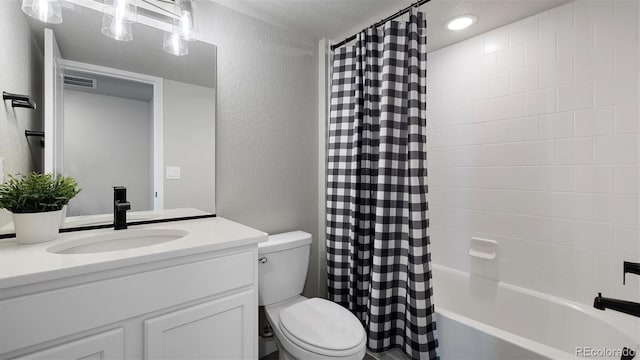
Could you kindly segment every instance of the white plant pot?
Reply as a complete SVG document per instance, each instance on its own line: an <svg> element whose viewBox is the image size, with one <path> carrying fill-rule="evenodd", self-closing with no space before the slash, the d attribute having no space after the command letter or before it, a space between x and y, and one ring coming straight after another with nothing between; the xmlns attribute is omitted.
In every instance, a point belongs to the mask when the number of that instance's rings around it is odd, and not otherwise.
<svg viewBox="0 0 640 360"><path fill-rule="evenodd" d="M66 205L64 205L61 211L60 221L59 228L61 228L64 226L66 219L67 210L68 206Z"/></svg>
<svg viewBox="0 0 640 360"><path fill-rule="evenodd" d="M17 242L21 244L28 244L39 243L54 240L57 238L60 224L62 210L34 213L13 213L13 220L16 233Z"/></svg>

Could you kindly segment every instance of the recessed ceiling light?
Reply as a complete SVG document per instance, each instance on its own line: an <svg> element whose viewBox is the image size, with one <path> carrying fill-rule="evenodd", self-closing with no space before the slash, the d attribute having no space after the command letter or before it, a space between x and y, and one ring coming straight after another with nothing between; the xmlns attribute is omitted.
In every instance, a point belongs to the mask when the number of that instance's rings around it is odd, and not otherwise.
<svg viewBox="0 0 640 360"><path fill-rule="evenodd" d="M446 24L446 28L449 30L456 31L465 29L474 24L478 19L473 15L460 15L462 16L457 16L449 20Z"/></svg>

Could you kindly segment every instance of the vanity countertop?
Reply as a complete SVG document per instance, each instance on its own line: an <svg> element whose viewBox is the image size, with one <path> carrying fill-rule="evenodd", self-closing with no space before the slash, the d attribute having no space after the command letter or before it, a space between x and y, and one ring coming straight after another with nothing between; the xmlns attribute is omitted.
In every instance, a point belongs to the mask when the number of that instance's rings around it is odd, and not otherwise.
<svg viewBox="0 0 640 360"><path fill-rule="evenodd" d="M113 233L114 229L105 229L65 233L61 233L56 240L38 244L20 245L13 239L0 240L0 290L8 288L117 268L206 252L222 250L259 243L267 240L268 234L220 217L210 218L132 226L130 230L147 229L170 229L187 231L188 235L180 239L149 246L122 250L84 254L58 254L47 251L50 247L67 241L94 235ZM128 230L117 230L120 232Z"/></svg>

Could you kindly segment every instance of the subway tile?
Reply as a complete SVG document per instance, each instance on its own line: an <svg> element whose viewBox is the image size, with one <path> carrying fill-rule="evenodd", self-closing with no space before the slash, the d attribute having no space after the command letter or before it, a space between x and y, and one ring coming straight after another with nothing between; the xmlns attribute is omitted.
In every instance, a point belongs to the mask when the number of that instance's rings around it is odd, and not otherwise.
<svg viewBox="0 0 640 360"><path fill-rule="evenodd" d="M545 140L541 141L524 142L522 165L549 165L555 163L556 151L556 144L554 140Z"/></svg>
<svg viewBox="0 0 640 360"><path fill-rule="evenodd" d="M543 90L526 93L524 97L524 112L525 116L537 115L542 114L556 112L556 89L551 88Z"/></svg>
<svg viewBox="0 0 640 360"><path fill-rule="evenodd" d="M593 164L593 148L594 146L592 138L572 138L568 139L564 139L556 140L556 162L559 164L573 164L571 165L589 164Z"/></svg>
<svg viewBox="0 0 640 360"><path fill-rule="evenodd" d="M637 101L637 77L629 75L595 80L595 98L596 106L600 106L627 103Z"/></svg>
<svg viewBox="0 0 640 360"><path fill-rule="evenodd" d="M539 121L538 117L529 117L519 118L513 119L509 121L509 141L521 141L538 140L539 136ZM523 147L525 146L523 143Z"/></svg>
<svg viewBox="0 0 640 360"><path fill-rule="evenodd" d="M579 54L575 56L575 82L581 82L605 77L609 77L613 76L614 70L614 54L613 50L607 49L603 49L598 51L586 52L583 54Z"/></svg>
<svg viewBox="0 0 640 360"><path fill-rule="evenodd" d="M498 119L515 118L523 116L524 110L524 96L521 94L517 94L515 95L507 96L499 98L495 100L495 118Z"/></svg>
<svg viewBox="0 0 640 360"><path fill-rule="evenodd" d="M637 133L639 130L640 119L638 107L638 103L631 103L629 104L619 105L615 107L615 111L614 124L616 134L625 133Z"/></svg>
<svg viewBox="0 0 640 360"><path fill-rule="evenodd" d="M637 160L637 135L625 134L623 135L599 136L594 138L594 161L598 164L622 164L635 163Z"/></svg>
<svg viewBox="0 0 640 360"><path fill-rule="evenodd" d="M499 97L504 96L508 94L508 74L500 74L498 75L484 78L479 80L477 83L479 86L476 90L478 94L476 95L480 99L486 99Z"/></svg>
<svg viewBox="0 0 640 360"><path fill-rule="evenodd" d="M557 59L563 61L572 61L574 57L578 59L594 52L594 27L592 24L581 27L577 27L571 31L560 34L557 37Z"/></svg>
<svg viewBox="0 0 640 360"><path fill-rule="evenodd" d="M575 166L576 186L576 191L579 192L602 193L613 193L615 184L615 168L612 166L594 166L589 165L585 166Z"/></svg>
<svg viewBox="0 0 640 360"><path fill-rule="evenodd" d="M572 247L562 246L554 246L553 251L553 268L558 271L567 272L583 276L594 276L594 252L590 250Z"/></svg>
<svg viewBox="0 0 640 360"><path fill-rule="evenodd" d="M503 237L494 237L494 240L498 241L498 247L502 260L510 261L531 266L552 266L553 245L540 242L502 236Z"/></svg>
<svg viewBox="0 0 640 360"><path fill-rule="evenodd" d="M605 17L603 21L595 24L595 42L596 48L601 49L639 40L638 39L638 1L614 1L614 17Z"/></svg>
<svg viewBox="0 0 640 360"><path fill-rule="evenodd" d="M611 107L600 108L581 110L575 112L574 133L576 137L600 135L608 135L613 134L614 126L614 109Z"/></svg>
<svg viewBox="0 0 640 360"><path fill-rule="evenodd" d="M491 53L495 53L501 50L509 48L509 32L507 26L503 27L500 27L494 30L487 32L482 35L483 41L483 46L484 54L486 55Z"/></svg>
<svg viewBox="0 0 640 360"><path fill-rule="evenodd" d="M595 23L601 23L613 17L613 0L582 0L574 3L574 28L582 29Z"/></svg>
<svg viewBox="0 0 640 360"><path fill-rule="evenodd" d="M538 216L550 216L552 211L553 205L553 195L551 192L541 191L522 191L521 193L522 203L521 207L523 215Z"/></svg>
<svg viewBox="0 0 640 360"><path fill-rule="evenodd" d="M517 46L501 50L497 52L497 72L505 72L515 70L524 67L524 46L522 45Z"/></svg>
<svg viewBox="0 0 640 360"><path fill-rule="evenodd" d="M629 256L633 258L640 258L640 229L638 226L616 225L615 230L615 254Z"/></svg>
<svg viewBox="0 0 640 360"><path fill-rule="evenodd" d="M540 18L540 22L541 38L554 37L558 34L561 34L572 30L573 26L573 3L569 3L564 5L548 10L539 14Z"/></svg>
<svg viewBox="0 0 640 360"><path fill-rule="evenodd" d="M508 26L510 33L510 44L512 47L520 44L533 42L539 39L539 16L535 15L513 23Z"/></svg>
<svg viewBox="0 0 640 360"><path fill-rule="evenodd" d="M529 66L556 60L557 55L556 42L556 37L548 37L536 41L525 43L525 66Z"/></svg>
<svg viewBox="0 0 640 360"><path fill-rule="evenodd" d="M594 86L592 81L580 83L558 87L558 111L564 111L581 109L593 107L594 101Z"/></svg>
<svg viewBox="0 0 640 360"><path fill-rule="evenodd" d="M631 165L627 166L615 166L615 192L619 194L636 194L640 193L640 171L638 165Z"/></svg>
<svg viewBox="0 0 640 360"><path fill-rule="evenodd" d="M555 193L553 200L553 211L552 215L555 217L579 220L594 220L594 197L592 194L584 193Z"/></svg>
<svg viewBox="0 0 640 360"><path fill-rule="evenodd" d="M622 263L619 256L612 252L594 252L594 279L610 282L615 282L622 281L621 271L622 269Z"/></svg>
<svg viewBox="0 0 640 360"><path fill-rule="evenodd" d="M509 73L509 89L510 93L518 93L531 91L539 89L539 68L537 65L525 68Z"/></svg>
<svg viewBox="0 0 640 360"><path fill-rule="evenodd" d="M559 113L555 113L543 115L540 116L540 139L561 138L573 137L574 123L574 112L561 112Z"/></svg>
<svg viewBox="0 0 640 360"><path fill-rule="evenodd" d="M496 74L497 68L497 57L495 53L492 53L479 58L475 60L471 63L471 77L477 79Z"/></svg>
<svg viewBox="0 0 640 360"><path fill-rule="evenodd" d="M540 65L540 87L543 88L553 87L570 83L573 81L574 69L573 59L562 61L556 61L544 63Z"/></svg>
<svg viewBox="0 0 640 360"><path fill-rule="evenodd" d="M627 276L626 283L624 286L621 279L616 283L614 283L616 287L615 298L628 301L637 302L640 295L640 277ZM623 258L619 260L621 265L625 261L629 261L636 262L638 259L627 259Z"/></svg>
<svg viewBox="0 0 640 360"><path fill-rule="evenodd" d="M538 168L540 169L541 182L540 189L548 191L552 191L556 192L560 191L565 192L570 192L575 191L575 166L546 166Z"/></svg>
<svg viewBox="0 0 640 360"><path fill-rule="evenodd" d="M614 67L616 76L632 73L635 73L639 71L639 62L640 64L638 44L636 41L632 43L628 43L617 46L614 50Z"/></svg>
<svg viewBox="0 0 640 360"><path fill-rule="evenodd" d="M472 128L472 133L473 135L470 143L475 144L488 144L504 142L508 139L508 121L492 121L494 122L489 122L470 125Z"/></svg>
<svg viewBox="0 0 640 360"><path fill-rule="evenodd" d="M615 241L615 225L609 223L593 222L582 222L578 221L573 223L575 239L573 245L577 247L586 248L598 251L613 252Z"/></svg>
<svg viewBox="0 0 640 360"><path fill-rule="evenodd" d="M616 224L631 225L638 225L638 197L635 195L618 195L594 194L594 220L602 222L608 222Z"/></svg>

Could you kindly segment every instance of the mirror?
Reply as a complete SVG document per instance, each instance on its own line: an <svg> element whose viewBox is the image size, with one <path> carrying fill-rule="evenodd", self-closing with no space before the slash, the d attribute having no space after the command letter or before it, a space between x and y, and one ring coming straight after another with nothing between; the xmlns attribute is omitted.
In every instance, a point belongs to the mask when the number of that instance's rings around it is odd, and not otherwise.
<svg viewBox="0 0 640 360"><path fill-rule="evenodd" d="M43 24L23 14L18 0L0 4L1 20L11 19L11 33L27 32L39 51L30 50L30 71L21 81L35 83L30 89L39 106L38 113L14 110L13 118L0 116L0 122L12 120L16 123L23 117L35 117L30 129L45 134L12 140L13 147L28 148L21 160L13 155L19 150L0 146L0 159L6 158L2 170L5 175L32 171L57 173L74 177L83 191L69 203L62 228L86 227L113 223L113 186L126 186L132 210L128 212L128 223L215 214L215 136L216 46L199 41L188 41L189 53L185 56L172 56L162 50L164 32L171 29L171 18L161 11L154 12L139 8L137 23L133 24L133 40L126 42L114 40L102 35L102 1L68 0L63 3L63 24ZM10 215L3 209L0 218L0 234L13 232ZM15 49L3 49L3 54L24 53L28 43L15 41L10 43ZM2 89L11 92L13 88Z"/></svg>

